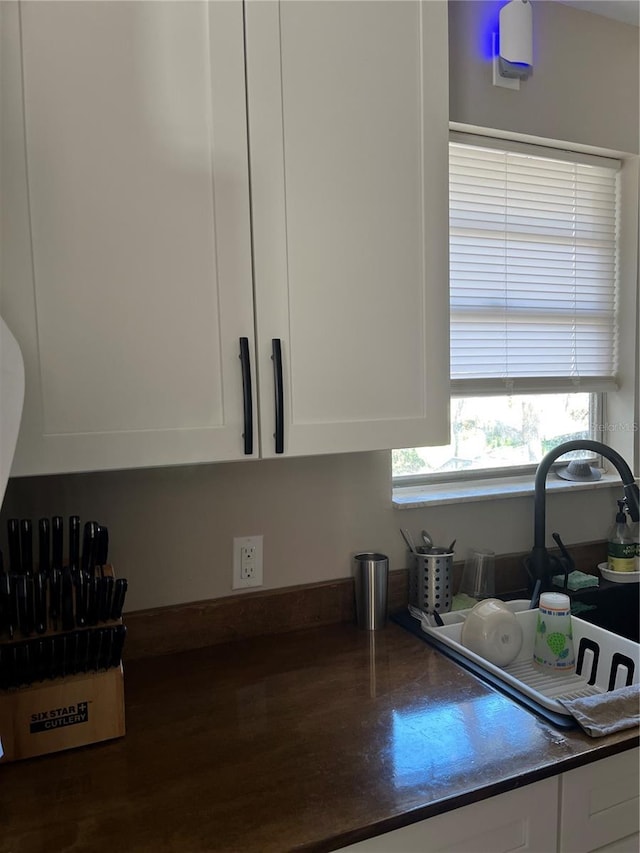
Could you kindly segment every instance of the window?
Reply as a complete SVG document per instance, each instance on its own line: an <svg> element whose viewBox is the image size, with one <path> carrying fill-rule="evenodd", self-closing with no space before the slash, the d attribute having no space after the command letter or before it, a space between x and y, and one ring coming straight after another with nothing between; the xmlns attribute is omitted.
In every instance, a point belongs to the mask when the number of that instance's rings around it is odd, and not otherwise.
<svg viewBox="0 0 640 853"><path fill-rule="evenodd" d="M524 468L537 464L548 451L562 442L580 438L597 438L592 427L598 402L597 396L586 393L539 395L512 395L454 398L451 404L451 442L447 446L414 448L393 451L394 476L404 478L431 475L450 480L452 472L463 472L467 475L480 471L486 476L489 472L504 475L506 469ZM578 452L572 455L589 457L593 454Z"/></svg>
<svg viewBox="0 0 640 853"><path fill-rule="evenodd" d="M503 474L508 467L536 464L551 447L571 438L592 436L598 408L603 404L604 392L616 389L619 172L620 164L617 160L453 133L450 145L450 263L451 407L452 441L446 448L417 448L393 451L393 471L395 478L494 469Z"/></svg>

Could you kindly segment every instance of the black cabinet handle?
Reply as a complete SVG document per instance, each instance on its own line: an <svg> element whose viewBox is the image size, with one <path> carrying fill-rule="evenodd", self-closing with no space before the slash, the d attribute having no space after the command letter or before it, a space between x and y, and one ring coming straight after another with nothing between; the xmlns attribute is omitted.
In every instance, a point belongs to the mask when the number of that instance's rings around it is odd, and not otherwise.
<svg viewBox="0 0 640 853"><path fill-rule="evenodd" d="M244 442L244 455L251 455L253 452L253 413L252 394L251 371L249 353L249 343L247 337L240 337L240 357L242 369L243 401L244 423L244 430L243 434Z"/></svg>
<svg viewBox="0 0 640 853"><path fill-rule="evenodd" d="M284 400L283 377L282 362L281 339L272 339L272 356L274 371L275 405L275 450L276 454L282 454L284 451Z"/></svg>

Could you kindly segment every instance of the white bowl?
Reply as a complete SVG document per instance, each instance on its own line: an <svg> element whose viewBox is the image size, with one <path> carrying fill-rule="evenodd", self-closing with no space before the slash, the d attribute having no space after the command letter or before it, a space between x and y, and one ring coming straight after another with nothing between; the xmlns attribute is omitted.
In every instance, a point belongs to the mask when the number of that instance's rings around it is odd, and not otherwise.
<svg viewBox="0 0 640 853"><path fill-rule="evenodd" d="M598 564L598 568L604 578L610 581L618 583L636 583L640 582L640 571L624 572L613 571L608 568L608 562Z"/></svg>
<svg viewBox="0 0 640 853"><path fill-rule="evenodd" d="M523 639L522 627L513 612L502 602L496 599L486 599L475 605L466 617L461 633L461 643L473 652L498 666L506 666L514 660L521 650Z"/></svg>

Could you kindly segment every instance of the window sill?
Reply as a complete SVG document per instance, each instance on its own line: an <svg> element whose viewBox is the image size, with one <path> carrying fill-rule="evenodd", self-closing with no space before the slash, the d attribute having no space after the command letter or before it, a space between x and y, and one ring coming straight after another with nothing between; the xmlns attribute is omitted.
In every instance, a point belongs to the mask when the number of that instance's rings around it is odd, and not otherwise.
<svg viewBox="0 0 640 853"><path fill-rule="evenodd" d="M534 479L530 476L520 477L497 478L482 480L473 480L406 487L393 488L392 499L393 508L401 510L421 507L505 499L534 495ZM550 472L546 486L547 492L570 491L581 491L602 488L622 487L618 473L604 473L601 480L581 483L563 480Z"/></svg>

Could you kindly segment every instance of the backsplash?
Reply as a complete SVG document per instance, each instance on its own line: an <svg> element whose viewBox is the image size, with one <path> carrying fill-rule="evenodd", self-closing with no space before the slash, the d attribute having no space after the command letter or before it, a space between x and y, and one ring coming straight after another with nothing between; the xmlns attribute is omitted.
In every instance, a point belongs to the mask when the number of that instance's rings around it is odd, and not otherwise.
<svg viewBox="0 0 640 853"><path fill-rule="evenodd" d="M355 622L354 582L349 578L274 590L267 590L171 607L134 612L126 618L128 633L126 656L131 659L203 647L219 643L343 622ZM496 595L526 597L526 575L522 563L525 553L500 556L496 561ZM408 600L408 570L400 569L389 574L389 613L406 608ZM606 556L606 542L579 545L572 550L577 569L588 572ZM458 587L464 562L454 563L454 591Z"/></svg>

